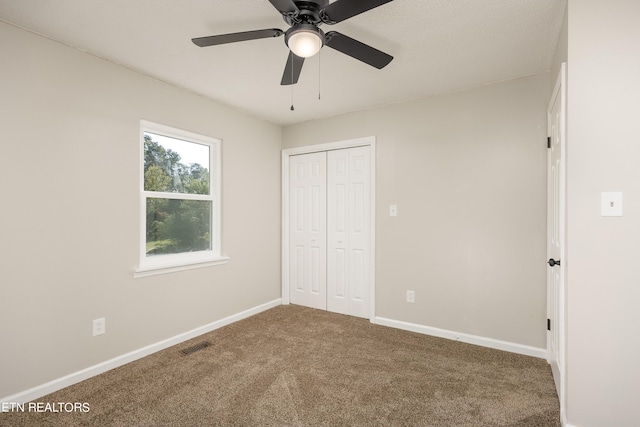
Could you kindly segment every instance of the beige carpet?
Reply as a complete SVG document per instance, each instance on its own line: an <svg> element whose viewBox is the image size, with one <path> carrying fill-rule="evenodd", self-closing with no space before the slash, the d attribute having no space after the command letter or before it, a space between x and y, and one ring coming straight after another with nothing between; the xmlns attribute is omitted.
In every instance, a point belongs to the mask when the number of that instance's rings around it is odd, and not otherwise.
<svg viewBox="0 0 640 427"><path fill-rule="evenodd" d="M63 402L87 402L90 412L0 413L0 426L196 426L219 425L268 426L354 425L371 426L560 426L558 401L549 365L543 360L375 325L366 320L291 305L278 307L129 364L39 399L40 404ZM181 351L205 341L212 345L185 356Z"/></svg>

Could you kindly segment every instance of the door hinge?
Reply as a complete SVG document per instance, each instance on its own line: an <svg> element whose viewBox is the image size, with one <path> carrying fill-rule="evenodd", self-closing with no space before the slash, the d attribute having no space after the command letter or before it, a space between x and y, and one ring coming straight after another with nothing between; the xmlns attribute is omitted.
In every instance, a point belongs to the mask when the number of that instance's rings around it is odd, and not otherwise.
<svg viewBox="0 0 640 427"><path fill-rule="evenodd" d="M547 148L551 148L551 137L549 137L551 136L547 137Z"/></svg>
<svg viewBox="0 0 640 427"><path fill-rule="evenodd" d="M549 319L547 319L547 330L550 331L551 331L551 320Z"/></svg>

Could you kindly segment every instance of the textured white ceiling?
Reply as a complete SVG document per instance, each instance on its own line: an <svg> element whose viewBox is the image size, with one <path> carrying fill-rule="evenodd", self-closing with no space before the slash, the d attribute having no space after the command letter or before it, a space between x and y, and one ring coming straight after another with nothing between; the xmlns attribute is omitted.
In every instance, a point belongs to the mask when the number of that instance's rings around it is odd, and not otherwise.
<svg viewBox="0 0 640 427"><path fill-rule="evenodd" d="M0 0L0 19L185 89L195 92L274 123L285 125L427 96L543 72L550 68L566 5L566 0L397 0L332 26L323 25L325 31L336 30L392 55L394 59L385 69L378 70L327 47L317 56L306 60L298 85L279 86L288 53L283 37L264 39L204 48L196 47L190 40L194 37L267 28L287 29L287 25L268 0ZM296 111L289 111L293 97Z"/></svg>

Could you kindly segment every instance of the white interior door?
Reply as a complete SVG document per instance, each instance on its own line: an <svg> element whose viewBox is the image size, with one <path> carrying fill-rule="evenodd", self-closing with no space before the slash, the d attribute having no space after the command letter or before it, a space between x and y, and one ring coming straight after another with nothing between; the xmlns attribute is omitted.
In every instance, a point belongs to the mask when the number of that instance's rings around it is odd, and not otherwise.
<svg viewBox="0 0 640 427"><path fill-rule="evenodd" d="M370 172L370 146L328 151L327 197L327 307L329 311L365 318L369 318L371 240L370 231L371 227Z"/></svg>
<svg viewBox="0 0 640 427"><path fill-rule="evenodd" d="M561 413L564 409L565 341L565 291L564 274L566 262L564 258L565 226L565 168L566 132L565 121L566 101L565 97L566 79L565 63L563 64L549 106L549 125L550 145L548 157L548 240L548 254L549 258L547 287L548 291L548 356L561 405Z"/></svg>
<svg viewBox="0 0 640 427"><path fill-rule="evenodd" d="M290 187L290 203L289 216L290 220L289 235L289 265L290 301L295 304L326 310L326 268L326 184L326 152L320 152L294 156L290 157L290 169L289 173Z"/></svg>

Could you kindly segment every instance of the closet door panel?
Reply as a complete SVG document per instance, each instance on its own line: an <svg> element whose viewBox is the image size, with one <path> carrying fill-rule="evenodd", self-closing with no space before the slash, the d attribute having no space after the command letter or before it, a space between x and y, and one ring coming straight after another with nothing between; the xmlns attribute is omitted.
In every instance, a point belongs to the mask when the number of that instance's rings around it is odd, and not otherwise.
<svg viewBox="0 0 640 427"><path fill-rule="evenodd" d="M348 234L349 248L347 262L349 269L349 297L348 314L359 317L369 318L370 312L370 293L371 279L370 275L371 243L370 231L371 227L371 187L370 164L370 147L358 147L349 149L349 199Z"/></svg>
<svg viewBox="0 0 640 427"><path fill-rule="evenodd" d="M291 303L327 310L326 284L327 280L326 245L326 152L320 152L295 156L291 156L289 177L290 183L290 205L289 209L290 221L290 258L289 263L290 299Z"/></svg>
<svg viewBox="0 0 640 427"><path fill-rule="evenodd" d="M327 264L328 270L327 293L327 310L365 318L369 318L370 268L371 249L370 244L371 207L370 194L370 148L365 146L328 152L327 195Z"/></svg>
<svg viewBox="0 0 640 427"><path fill-rule="evenodd" d="M348 232L349 214L349 189L348 174L349 154L347 149L328 152L327 195L328 199L327 206L327 224L328 250L327 261L328 271L327 292L328 296L327 307L328 311L344 314L349 314L349 272L348 268L349 260Z"/></svg>

